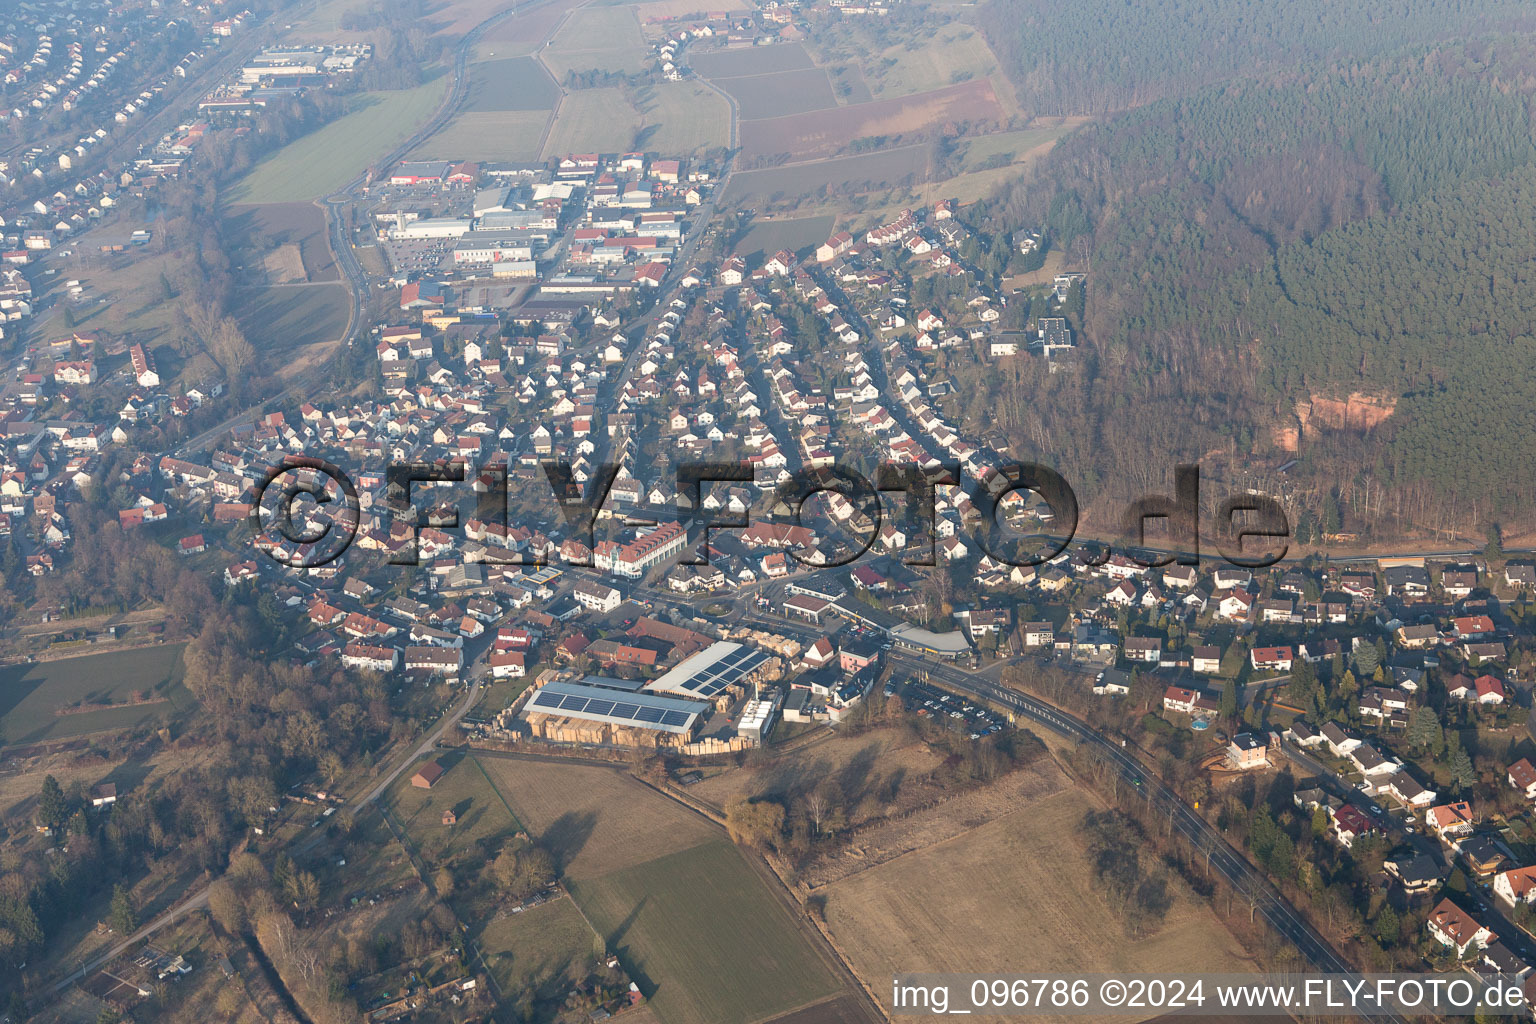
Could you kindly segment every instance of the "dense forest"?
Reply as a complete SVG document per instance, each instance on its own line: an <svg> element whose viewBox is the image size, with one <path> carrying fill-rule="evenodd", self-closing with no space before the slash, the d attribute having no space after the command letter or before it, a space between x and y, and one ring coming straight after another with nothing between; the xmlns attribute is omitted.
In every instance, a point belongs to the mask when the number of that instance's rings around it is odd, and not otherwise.
<svg viewBox="0 0 1536 1024"><path fill-rule="evenodd" d="M1532 138L1536 64L1518 40L1450 43L1266 72L1157 101L1097 123L1062 142L1034 173L966 214L973 223L999 230L1044 227L1052 245L1088 274L1083 380L1068 382L1021 370L994 375L987 392L1015 449L1052 460L1082 479L1104 479L1108 497L1123 497L1146 485L1147 467L1224 453L1234 464L1258 455L1284 460L1283 442L1302 434L1294 501L1320 520L1323 501L1346 498L1353 533L1392 520L1439 530L1478 530L1495 519L1531 521L1536 478L1521 455L1532 434L1536 337L1530 332L1529 240L1536 236L1536 147ZM1307 417L1316 402L1351 396L1388 416L1362 423Z"/></svg>
<svg viewBox="0 0 1536 1024"><path fill-rule="evenodd" d="M1474 25L1480 34L1536 28L1536 9L1517 0L1292 0L1283 4L1262 0L1084 0L1069 4L1040 0L994 0L977 11L976 21L1019 88L1023 105L1042 115L1098 114L1131 108L1251 73L1292 67L1304 60L1368 57L1405 47L1465 37Z"/></svg>

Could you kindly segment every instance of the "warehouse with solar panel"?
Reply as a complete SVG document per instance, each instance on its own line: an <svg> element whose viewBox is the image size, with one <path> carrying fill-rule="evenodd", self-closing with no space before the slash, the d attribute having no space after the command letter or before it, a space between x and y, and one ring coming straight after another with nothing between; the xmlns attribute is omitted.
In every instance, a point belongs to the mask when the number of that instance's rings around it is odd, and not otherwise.
<svg viewBox="0 0 1536 1024"><path fill-rule="evenodd" d="M763 651L737 642L717 641L687 656L655 679L623 679L610 676L547 673L527 696L519 716L530 736L552 743L674 749L691 753L731 751L760 745L771 731L782 703L778 687L770 685L782 676L782 661Z"/></svg>

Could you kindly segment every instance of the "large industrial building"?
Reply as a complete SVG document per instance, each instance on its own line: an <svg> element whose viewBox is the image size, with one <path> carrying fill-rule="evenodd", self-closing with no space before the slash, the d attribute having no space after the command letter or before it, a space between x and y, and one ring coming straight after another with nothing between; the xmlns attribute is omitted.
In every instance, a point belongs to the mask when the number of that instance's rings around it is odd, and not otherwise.
<svg viewBox="0 0 1536 1024"><path fill-rule="evenodd" d="M658 692L671 693L710 701L733 684L745 689L753 680L753 675L770 659L768 654L740 643L720 641L689 657L649 684L648 688Z"/></svg>
<svg viewBox="0 0 1536 1024"><path fill-rule="evenodd" d="M461 236L454 246L453 257L456 264L486 264L504 261L526 261L532 259L532 246L527 238L510 232L490 231L468 231Z"/></svg>
<svg viewBox="0 0 1536 1024"><path fill-rule="evenodd" d="M396 221L396 226L388 230L387 237L392 240L460 238L469 232L470 222L464 219L443 217L423 218L412 221L400 216Z"/></svg>
<svg viewBox="0 0 1536 1024"><path fill-rule="evenodd" d="M558 742L636 745L678 745L692 740L710 707L697 701L645 692L626 692L615 688L585 683L555 681L548 683L532 694L526 706L525 717L532 731L542 738Z"/></svg>

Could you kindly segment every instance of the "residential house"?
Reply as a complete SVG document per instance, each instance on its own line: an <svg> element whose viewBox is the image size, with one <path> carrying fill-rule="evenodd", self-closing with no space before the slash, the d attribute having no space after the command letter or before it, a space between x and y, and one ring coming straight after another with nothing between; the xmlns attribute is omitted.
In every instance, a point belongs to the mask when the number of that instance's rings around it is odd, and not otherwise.
<svg viewBox="0 0 1536 1024"><path fill-rule="evenodd" d="M1459 956L1464 956L1473 949L1487 946L1492 939L1492 931L1446 897L1431 912L1426 925L1430 935L1441 944L1452 947Z"/></svg>

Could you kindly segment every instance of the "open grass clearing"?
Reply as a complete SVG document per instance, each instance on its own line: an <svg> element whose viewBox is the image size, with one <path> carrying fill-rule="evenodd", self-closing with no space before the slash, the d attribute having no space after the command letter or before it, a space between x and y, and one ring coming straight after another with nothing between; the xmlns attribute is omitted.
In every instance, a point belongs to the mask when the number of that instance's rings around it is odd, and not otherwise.
<svg viewBox="0 0 1536 1024"><path fill-rule="evenodd" d="M1041 973L1097 971L1148 973L1187 970L1192 963L1209 972L1252 970L1210 908L1187 893L1178 896L1160 930L1149 936L1132 940L1099 895L1086 855L1073 839L1086 809L1099 804L1090 794L1070 784L1038 800L1010 804L1010 812L946 840L851 875L820 890L827 898L827 918L834 938L859 974L879 992L893 971L1007 971L1024 962Z"/></svg>
<svg viewBox="0 0 1536 1024"><path fill-rule="evenodd" d="M728 840L720 839L572 885L573 894L649 1000L658 1017L669 1024L709 1024L761 1020L837 994L842 985L802 931L802 926Z"/></svg>
<svg viewBox="0 0 1536 1024"><path fill-rule="evenodd" d="M33 664L0 667L0 736L11 745L55 740L163 722L195 708L195 701L182 684L182 644L170 644L104 654L83 656ZM130 703L138 692L150 698L148 703Z"/></svg>
<svg viewBox="0 0 1536 1024"><path fill-rule="evenodd" d="M502 992L532 992L537 1002L557 1000L574 984L580 982L603 950L602 939L592 931L571 899L559 898L518 913L503 913L476 930L475 940Z"/></svg>
<svg viewBox="0 0 1536 1024"><path fill-rule="evenodd" d="M248 289L238 293L235 315L246 336L260 357L281 357L272 360L269 365L275 372L288 358L286 354L339 341L348 321L350 301L347 289L342 284L307 284Z"/></svg>
<svg viewBox="0 0 1536 1024"><path fill-rule="evenodd" d="M929 148L920 144L876 153L734 173L726 197L728 202L745 207L793 208L803 201L842 200L834 204L844 213L853 212L846 199L855 193L871 191L882 187L909 186L923 180L928 173Z"/></svg>
<svg viewBox="0 0 1536 1024"><path fill-rule="evenodd" d="M1073 130L1074 125L1060 124L970 137L963 143L962 165L969 171L978 169L983 165L1001 158L1014 163L1020 163L1035 159L1043 150Z"/></svg>
<svg viewBox="0 0 1536 1024"><path fill-rule="evenodd" d="M653 0L641 0L630 4L647 35L660 36L673 26L672 22L695 20L702 20L711 12L749 11L750 5L744 0Z"/></svg>
<svg viewBox="0 0 1536 1024"><path fill-rule="evenodd" d="M846 32L835 37L838 43L822 49L821 54L826 60L849 60L860 68L872 94L877 98L890 98L917 94L989 76L998 70L997 62L982 34L967 24L950 24L924 36L895 41L888 38L892 33L882 25L870 23L867 19L848 19L840 25Z"/></svg>
<svg viewBox="0 0 1536 1024"><path fill-rule="evenodd" d="M244 239L249 247L262 255L277 247L297 245L303 269L300 280L317 281L340 281L340 273L329 247L326 219L323 211L312 202L291 203L230 207L225 214L232 237Z"/></svg>
<svg viewBox="0 0 1536 1024"><path fill-rule="evenodd" d="M427 120L442 101L448 76L442 74L412 89L366 93L355 98L348 113L287 145L262 160L228 190L227 199L232 203L282 203L314 199L330 194L367 169Z"/></svg>
<svg viewBox="0 0 1536 1024"><path fill-rule="evenodd" d="M178 296L166 297L162 274L168 281L178 277L178 264L190 259L190 248L148 253L141 249L118 253L99 253L100 244L125 239L136 224L119 224L96 231L76 241L75 254L56 278L77 277L85 287L87 301L76 308L77 332L87 336L95 330L116 336L132 336L132 340L155 344L169 340L181 332L177 318ZM52 330L63 333L62 320L53 322Z"/></svg>
<svg viewBox="0 0 1536 1024"><path fill-rule="evenodd" d="M921 778L940 766L943 758L899 728L880 728L854 736L834 735L823 741L813 742L779 756L770 755L746 767L727 770L690 786L688 793L722 807L735 797L772 797L784 802L819 786L836 793L844 806L856 807L871 791L884 790L895 772L903 783Z"/></svg>
<svg viewBox="0 0 1536 1024"><path fill-rule="evenodd" d="M650 789L618 769L485 756L481 764L535 840L550 850L567 880L597 877L716 839L723 834L717 826Z"/></svg>
<svg viewBox="0 0 1536 1024"><path fill-rule="evenodd" d="M795 252L819 245L829 237L832 232L836 218L830 215L816 217L756 222L734 248L737 253L749 256L759 253L770 255L783 248Z"/></svg>
<svg viewBox="0 0 1536 1024"><path fill-rule="evenodd" d="M436 759L448 770L430 790L413 787L410 780L425 761L409 766L388 790L388 806L424 861L433 868L469 851L480 841L512 836L520 829L518 822L474 757L460 752L444 753ZM443 814L451 810L458 820L452 825L443 824Z"/></svg>
<svg viewBox="0 0 1536 1024"><path fill-rule="evenodd" d="M998 129L1007 117L989 80L977 80L924 93L784 116L744 121L741 127L743 156L748 159L760 158L802 160L841 155L858 139L873 140L873 145L888 144L933 127L952 123L968 131L980 132Z"/></svg>

